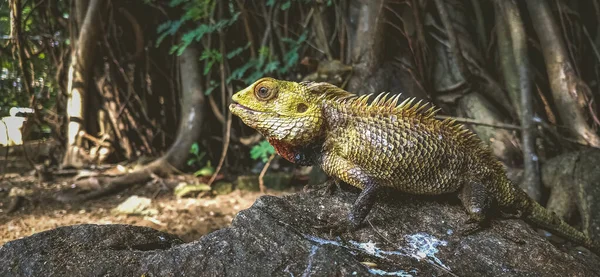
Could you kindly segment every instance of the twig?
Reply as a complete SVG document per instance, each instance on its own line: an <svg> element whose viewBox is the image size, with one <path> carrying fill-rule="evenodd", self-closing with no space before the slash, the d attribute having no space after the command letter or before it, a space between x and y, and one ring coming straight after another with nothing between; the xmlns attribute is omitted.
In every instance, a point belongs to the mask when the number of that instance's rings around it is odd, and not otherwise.
<svg viewBox="0 0 600 277"><path fill-rule="evenodd" d="M580 74L578 68L575 64L576 61L574 53L573 54L572 44L570 43L566 34L568 33L567 26L566 28L563 12L564 14L560 1L556 1L555 0L558 11L559 21L561 25L562 33L565 34L564 37L566 46L570 56L572 64L574 65L573 67L575 71L576 75L580 76Z"/></svg>
<svg viewBox="0 0 600 277"><path fill-rule="evenodd" d="M538 202L541 198L540 174L538 158L536 151L536 138L535 125L533 121L534 113L533 98L531 90L530 69L525 29L517 6L514 1L503 1L501 5L508 27L512 43L512 47L515 64L519 77L519 84L521 113L522 140L524 167L524 174L523 185L527 190L527 194Z"/></svg>
<svg viewBox="0 0 600 277"><path fill-rule="evenodd" d="M288 52L287 51L285 44L283 42L282 38L283 38L279 29L277 26L274 26L273 29L275 36L277 36L276 40L278 43L282 55L286 55L284 54ZM272 20L278 18L278 14L279 10L280 9L276 8L274 9L274 13L271 19Z"/></svg>
<svg viewBox="0 0 600 277"><path fill-rule="evenodd" d="M255 44L253 34L251 30L250 23L248 19L248 14L243 4L240 0L236 0L238 7L241 12L241 16L244 23L245 30L247 39L250 43L250 55L252 59L255 59L257 54L255 48Z"/></svg>
<svg viewBox="0 0 600 277"><path fill-rule="evenodd" d="M594 100L593 96L588 105L588 109L592 117L592 118L597 125L600 125L600 119L599 119L594 111L593 104Z"/></svg>
<svg viewBox="0 0 600 277"><path fill-rule="evenodd" d="M252 135L245 137L240 137L239 139L240 143L241 143L246 146L250 146L257 143L262 140L263 136L259 133L257 132Z"/></svg>
<svg viewBox="0 0 600 277"><path fill-rule="evenodd" d="M215 116L220 123L223 124L225 123L225 118L222 112L220 112L215 101L212 93L208 95L209 104Z"/></svg>
<svg viewBox="0 0 600 277"><path fill-rule="evenodd" d="M130 106L131 110L138 110L131 104L131 100L132 96L139 104L139 109L144 119L148 122L153 122L148 115L144 104L135 91L134 87L133 82L123 67L118 60L110 44L106 35L103 37L103 41L108 52L109 56L117 68L118 71L121 75L127 86L128 90L128 94L125 98L125 103L122 103L117 114L117 118L119 118L126 108L126 106ZM144 141L144 135L138 130L140 136ZM100 21L103 22L102 18ZM117 95L114 96L117 98ZM147 142L144 144L148 144Z"/></svg>
<svg viewBox="0 0 600 277"><path fill-rule="evenodd" d="M430 91L424 89L420 83L427 79L425 71L425 64L427 64L427 52L428 52L426 39L424 34L423 17L422 11L419 6L418 0L413 0L409 4L411 7L414 19L415 28L416 36L416 43L415 47L412 47L412 42L413 41L409 40L411 47L414 51L415 63L415 67L417 68L418 80L414 77L412 78L419 81L417 82L421 88L425 91ZM414 75L411 71L411 76L415 76Z"/></svg>
<svg viewBox="0 0 600 277"><path fill-rule="evenodd" d="M153 122L149 117L144 104L135 91L133 82L119 62L109 43L107 36L103 36L103 40L109 56L126 84L128 89L128 94L124 97L125 103L118 101L121 90L116 88L114 93L115 102L119 107L114 116L114 120L118 120L124 112L132 128L138 135L144 146L150 154L153 151L150 143L141 128L138 128L134 118L131 114L131 112L127 109L128 105L130 109L136 111L141 111L142 118L148 122ZM136 109L131 102L132 97L139 103L139 109Z"/></svg>
<svg viewBox="0 0 600 277"><path fill-rule="evenodd" d="M264 176L266 173L271 163L275 156L275 154L271 154L271 155L268 159L268 160L265 164L258 177L259 185L260 192L264 194L265 192L266 194L266 188L264 184Z"/></svg>
<svg viewBox="0 0 600 277"><path fill-rule="evenodd" d="M556 124L557 120L556 121L556 116L553 111L547 98L541 90L539 86L540 85L535 84L537 94L542 102L544 106L544 110L548 121L553 124Z"/></svg>
<svg viewBox="0 0 600 277"><path fill-rule="evenodd" d="M483 49L487 44L485 26L485 22L481 7L480 2L479 0L471 0L471 4L472 4L475 15L476 20L477 22L476 26L477 34L479 38L480 42L480 45Z"/></svg>
<svg viewBox="0 0 600 277"><path fill-rule="evenodd" d="M232 116L230 114L227 119L227 124L226 128L225 139L221 155L218 165L213 175L207 184L209 185L207 186L211 186L214 181L215 180L223 165L227 152L229 146L230 138L230 133L232 120Z"/></svg>
<svg viewBox="0 0 600 277"><path fill-rule="evenodd" d="M446 30L449 42L450 42L450 50L455 60L455 62L463 78L467 81L470 77L470 72L463 57L460 45L450 18L447 11L443 0L435 0L435 2L438 12Z"/></svg>
<svg viewBox="0 0 600 277"><path fill-rule="evenodd" d="M134 61L138 59L141 55L144 50L144 42L143 31L135 17L127 10L124 7L119 8L119 12L128 20L134 34L135 42L135 52L128 57L128 61Z"/></svg>
<svg viewBox="0 0 600 277"><path fill-rule="evenodd" d="M586 27L584 26L582 26L584 33L590 42L590 45L595 55L598 60L599 62L600 60L600 53L597 48L596 45L588 32Z"/></svg>
<svg viewBox="0 0 600 277"><path fill-rule="evenodd" d="M347 61L345 54L346 43L347 37L346 31L347 27L347 22L346 24L345 16L340 16L340 12L341 9L343 13L343 3L339 3L341 4L335 8L336 12L335 11L336 17L336 25L340 25L339 38L339 54L340 60L342 63L346 63ZM334 0L334 4L335 6L335 2Z"/></svg>
<svg viewBox="0 0 600 277"><path fill-rule="evenodd" d="M591 144L584 140L578 140L569 138L562 135L553 127L562 127L560 126L552 125L549 123L544 121L540 118L536 117L535 119L534 117L534 122L550 132L555 137L559 139L573 143L579 145L593 148L600 149L600 147Z"/></svg>
<svg viewBox="0 0 600 277"><path fill-rule="evenodd" d="M89 134L84 131L80 131L80 136L92 142L98 146L101 147L107 147L105 148L111 147L111 146L110 142L107 142L105 137L99 139Z"/></svg>
<svg viewBox="0 0 600 277"><path fill-rule="evenodd" d="M262 11L266 16L264 17L266 26L259 50L260 49L263 49L266 45L269 39L269 35L271 34L272 24L271 18L274 5L270 7L268 13L265 7L265 5L261 5Z"/></svg>
<svg viewBox="0 0 600 277"><path fill-rule="evenodd" d="M214 173L208 183L207 183L210 187L215 180L222 167L226 157L230 141L231 135L231 131L232 117L230 114L227 118L227 123L225 127L224 134L224 144L222 150L221 156L217 167ZM226 74L225 63L223 59L221 59L220 64L221 90L223 106L224 112L226 108L227 98L225 98L225 93L227 90L230 98L232 89L227 86L226 81ZM222 30L219 33L219 46L222 57L226 55L225 42L225 35ZM223 3L219 1L219 17L222 17Z"/></svg>
<svg viewBox="0 0 600 277"><path fill-rule="evenodd" d="M496 122L492 122L484 121L473 119L460 117L456 117L440 115L436 115L435 118L442 120L447 119L452 119L458 122L462 123L479 125L484 126L504 129L515 130L519 131L523 129L520 126L511 124Z"/></svg>

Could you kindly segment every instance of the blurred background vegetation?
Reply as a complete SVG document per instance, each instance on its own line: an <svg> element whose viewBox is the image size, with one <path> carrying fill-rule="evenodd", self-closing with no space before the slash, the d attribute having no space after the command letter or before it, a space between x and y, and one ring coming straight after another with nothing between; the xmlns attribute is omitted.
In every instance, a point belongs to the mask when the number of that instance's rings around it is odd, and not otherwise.
<svg viewBox="0 0 600 277"><path fill-rule="evenodd" d="M208 183L251 171L264 173L266 163L279 170L292 170L293 166L273 156L273 149L257 134L230 115L227 108L232 94L263 76L294 80L327 81L359 94L388 91L432 102L442 108L441 115L457 117L489 144L498 158L511 168L524 168L525 188L536 200L543 196L538 163L570 151L600 147L598 109L600 70L600 1L576 1L376 0L372 1L350 0L222 0L119 1L99 0L0 0L0 116L6 116L12 106L33 108L22 128L26 141L44 138L50 142L46 150L33 151L28 160L37 171L88 168L93 165L153 160L125 177L107 179L99 184L115 189L150 179L152 174L167 175L176 171L194 172L199 176L210 176Z"/></svg>

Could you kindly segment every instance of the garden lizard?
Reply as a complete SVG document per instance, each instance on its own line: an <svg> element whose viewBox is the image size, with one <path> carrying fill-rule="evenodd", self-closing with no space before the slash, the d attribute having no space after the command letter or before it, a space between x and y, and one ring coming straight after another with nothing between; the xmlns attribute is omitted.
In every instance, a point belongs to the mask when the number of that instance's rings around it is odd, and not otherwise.
<svg viewBox="0 0 600 277"><path fill-rule="evenodd" d="M379 94L370 102L371 95L358 96L328 83L283 81L270 78L262 78L233 96L230 111L248 125L264 135L282 157L298 165L318 165L332 178L362 189L347 218L342 221L342 229L354 230L362 223L376 201L377 191L384 187L395 189L401 192L420 195L438 195L450 193L457 193L469 217L468 222L479 226L487 220L494 209L502 213L516 216L598 253L600 249L599 245L530 198L509 180L503 166L493 155L490 149L472 132L451 119L439 120L435 118L436 108L409 98L398 104L400 95Z"/></svg>

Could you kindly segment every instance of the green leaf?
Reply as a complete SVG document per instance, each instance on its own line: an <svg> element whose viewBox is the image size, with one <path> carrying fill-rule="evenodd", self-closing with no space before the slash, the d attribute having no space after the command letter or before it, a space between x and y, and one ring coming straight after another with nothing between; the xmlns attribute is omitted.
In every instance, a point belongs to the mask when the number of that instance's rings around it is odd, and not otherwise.
<svg viewBox="0 0 600 277"><path fill-rule="evenodd" d="M197 156L199 152L199 147L198 142L197 144L196 142L192 144L190 148L190 154L196 155Z"/></svg>
<svg viewBox="0 0 600 277"><path fill-rule="evenodd" d="M227 79L227 83L229 83L233 80L238 80L243 78L247 70L251 68L252 67L256 66L257 62L257 60L256 59L252 59L240 67L236 68L230 75ZM249 85L249 83L245 81L246 85Z"/></svg>
<svg viewBox="0 0 600 277"><path fill-rule="evenodd" d="M214 89L216 89L218 86L215 84L210 84L212 85L208 87L204 93L206 95L210 95ZM211 83L213 82L211 79Z"/></svg>
<svg viewBox="0 0 600 277"><path fill-rule="evenodd" d="M187 1L188 0L171 0L169 4L170 7L175 7Z"/></svg>
<svg viewBox="0 0 600 277"><path fill-rule="evenodd" d="M256 160L260 158L263 162L267 162L269 157L270 156L275 153L275 150L272 145L270 145L265 139L258 144L251 148L250 155L252 159Z"/></svg>
<svg viewBox="0 0 600 277"><path fill-rule="evenodd" d="M245 46L241 47L239 47L233 50L226 54L226 58L229 59L230 59L238 55L248 48L251 44L249 41Z"/></svg>
<svg viewBox="0 0 600 277"><path fill-rule="evenodd" d="M265 66L264 72L266 73L270 73L278 69L279 65L279 61L273 61L269 63Z"/></svg>
<svg viewBox="0 0 600 277"><path fill-rule="evenodd" d="M288 1L286 2L281 5L281 10L285 10L289 9L291 5L291 1Z"/></svg>
<svg viewBox="0 0 600 277"><path fill-rule="evenodd" d="M210 176L214 174L215 170L216 169L212 166L210 161L208 161L206 165L202 168L194 173L194 176L198 177L199 176Z"/></svg>

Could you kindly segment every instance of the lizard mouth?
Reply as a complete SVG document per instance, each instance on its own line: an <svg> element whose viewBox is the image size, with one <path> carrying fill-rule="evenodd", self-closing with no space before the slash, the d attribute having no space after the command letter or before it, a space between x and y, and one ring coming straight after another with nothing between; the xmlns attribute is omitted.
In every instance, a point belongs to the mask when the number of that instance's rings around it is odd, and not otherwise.
<svg viewBox="0 0 600 277"><path fill-rule="evenodd" d="M238 103L234 103L230 104L230 110L237 109L245 110L250 111L251 111L253 110L249 108Z"/></svg>
<svg viewBox="0 0 600 277"><path fill-rule="evenodd" d="M231 104L230 104L229 108L232 113L239 116L239 115L244 113L246 114L255 115L265 113L263 112L254 110L246 106L242 105L238 103L233 103Z"/></svg>
<svg viewBox="0 0 600 277"><path fill-rule="evenodd" d="M273 117L278 117L283 116L279 113L267 111L255 110L254 109L244 105L237 103L233 102L235 103L230 104L229 109L231 113L239 117L253 116L267 115Z"/></svg>

